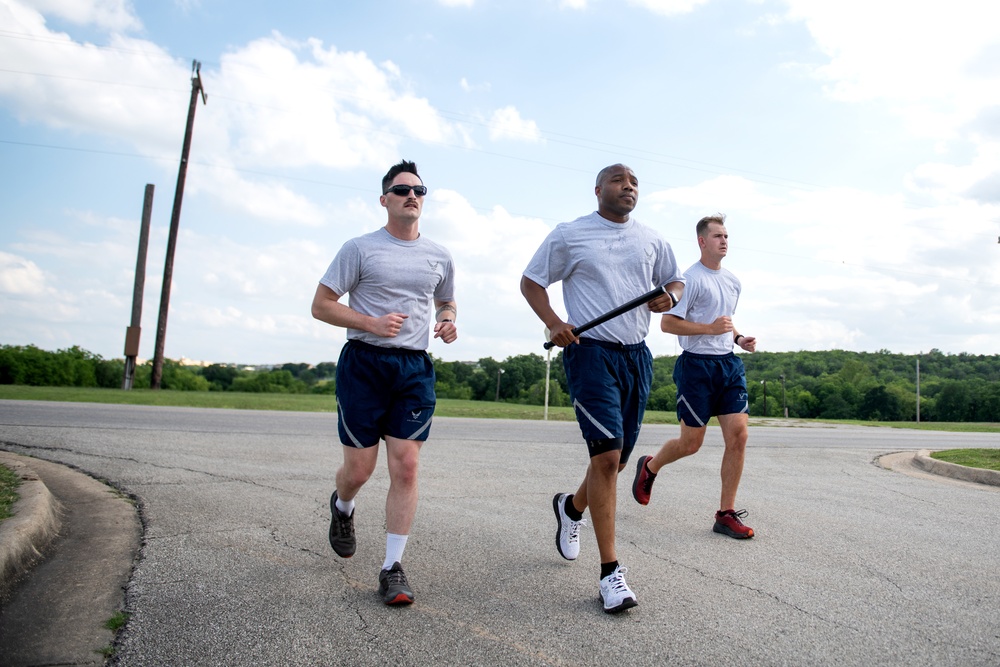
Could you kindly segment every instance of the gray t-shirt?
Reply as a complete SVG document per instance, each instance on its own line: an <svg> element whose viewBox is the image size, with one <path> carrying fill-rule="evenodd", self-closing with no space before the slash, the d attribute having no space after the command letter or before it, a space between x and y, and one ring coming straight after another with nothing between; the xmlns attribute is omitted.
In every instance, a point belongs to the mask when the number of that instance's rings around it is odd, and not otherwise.
<svg viewBox="0 0 1000 667"><path fill-rule="evenodd" d="M683 280L670 245L654 231L632 219L625 223L614 223L595 212L572 221L559 224L545 239L525 269L524 276L545 288L555 282L562 281L562 290L568 322L576 326L584 324L614 308L649 291L654 287ZM585 337L626 344L642 342L648 333L651 314L647 307L638 307L585 333Z"/></svg>
<svg viewBox="0 0 1000 667"><path fill-rule="evenodd" d="M347 328L347 338L383 347L426 350L429 343L429 332L434 311L434 300L454 301L454 262L449 252L442 246L421 235L415 241L404 241L394 237L384 228L347 241L337 254L320 282L341 296L348 294L348 306L360 313L374 317L396 312L408 315L397 337L385 338L365 331Z"/></svg>
<svg viewBox="0 0 1000 667"><path fill-rule="evenodd" d="M723 316L732 316L735 312L741 290L741 283L735 275L726 269L711 270L699 261L690 267L685 273L686 283L683 295L677 306L667 313L695 323L708 324ZM734 333L728 332L716 335L706 334L691 336L678 336L678 340L683 350L696 354L721 355L732 353L734 344Z"/></svg>

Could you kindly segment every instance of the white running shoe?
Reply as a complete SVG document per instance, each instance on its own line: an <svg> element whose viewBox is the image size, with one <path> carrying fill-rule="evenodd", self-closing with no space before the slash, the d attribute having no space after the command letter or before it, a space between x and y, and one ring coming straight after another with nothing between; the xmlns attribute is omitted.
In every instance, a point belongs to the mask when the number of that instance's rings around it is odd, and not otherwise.
<svg viewBox="0 0 1000 667"><path fill-rule="evenodd" d="M628 569L619 565L615 571L600 581L600 595L605 612L611 614L622 612L638 604L635 595L623 578Z"/></svg>
<svg viewBox="0 0 1000 667"><path fill-rule="evenodd" d="M569 494L562 493L554 495L553 506L557 521L556 546L561 556L568 560L575 560L578 556L580 550L579 539L579 527L585 524L585 520L574 521L565 513L565 504Z"/></svg>

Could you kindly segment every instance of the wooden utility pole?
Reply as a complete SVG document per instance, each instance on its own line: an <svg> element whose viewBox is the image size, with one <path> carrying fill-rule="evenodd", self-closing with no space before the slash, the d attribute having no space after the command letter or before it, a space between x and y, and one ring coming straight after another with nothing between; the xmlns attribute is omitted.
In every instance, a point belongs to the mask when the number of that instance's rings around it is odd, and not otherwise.
<svg viewBox="0 0 1000 667"><path fill-rule="evenodd" d="M125 346L125 365L122 390L130 390L133 385L134 376L139 348L141 329L141 318L149 231L154 189L154 184L146 184L145 191L135 274L131 321L126 331Z"/></svg>
<svg viewBox="0 0 1000 667"><path fill-rule="evenodd" d="M160 389L164 356L165 341L173 267L173 261L176 245L185 180L198 96L201 95L203 103L207 104L207 97L200 78L200 64L196 59L192 64L192 86L191 95L171 219L165 262L151 380L151 389Z"/></svg>

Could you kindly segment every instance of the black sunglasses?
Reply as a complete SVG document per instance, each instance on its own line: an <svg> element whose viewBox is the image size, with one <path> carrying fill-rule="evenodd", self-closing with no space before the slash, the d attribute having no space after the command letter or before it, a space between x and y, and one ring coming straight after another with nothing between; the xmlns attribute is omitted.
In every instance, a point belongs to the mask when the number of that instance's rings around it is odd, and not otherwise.
<svg viewBox="0 0 1000 667"><path fill-rule="evenodd" d="M421 197L427 194L428 190L426 186L420 185L411 186L409 185L399 184L389 188L384 194L392 193L398 196L405 197L409 195L411 189L416 196Z"/></svg>

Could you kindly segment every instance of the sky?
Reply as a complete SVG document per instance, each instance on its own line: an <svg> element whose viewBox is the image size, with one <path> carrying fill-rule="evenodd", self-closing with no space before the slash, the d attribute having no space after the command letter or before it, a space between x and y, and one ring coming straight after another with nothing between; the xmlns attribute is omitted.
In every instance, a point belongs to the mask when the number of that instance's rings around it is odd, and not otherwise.
<svg viewBox="0 0 1000 667"><path fill-rule="evenodd" d="M196 60L206 98L197 102L173 271L165 357L222 363L263 364L336 362L346 331L311 319L310 307L317 283L343 242L386 223L379 201L381 175L399 159L414 160L428 189L420 232L449 248L456 262L459 340L450 345L433 339L429 350L437 359L465 361L544 353L544 328L519 293L519 279L534 251L554 225L595 211L594 178L602 167L622 161L633 169L641 182L635 217L669 241L683 269L699 260L694 225L704 214L725 213L731 242L725 265L742 280L743 290L734 321L739 332L757 337L757 351L841 350L1000 354L1000 25L988 0L915 3L896 0L471 0L344 2L237 0L0 0L0 344L59 349L77 346L108 359L121 357L131 315L145 187L155 186L142 306L140 359L153 357L167 240ZM661 332L655 315L647 341L655 355L679 354L676 337ZM563 314L558 284L549 293Z"/></svg>

